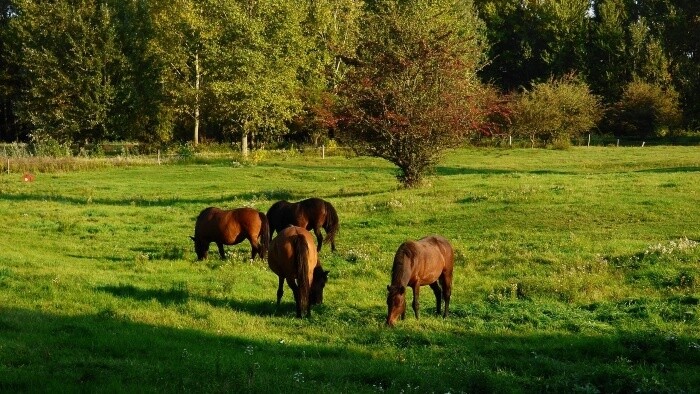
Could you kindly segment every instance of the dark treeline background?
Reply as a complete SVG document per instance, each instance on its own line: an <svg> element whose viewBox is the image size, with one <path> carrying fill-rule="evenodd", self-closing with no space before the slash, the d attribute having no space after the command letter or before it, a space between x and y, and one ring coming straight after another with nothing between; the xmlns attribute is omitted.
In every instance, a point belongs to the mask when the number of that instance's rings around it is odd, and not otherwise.
<svg viewBox="0 0 700 394"><path fill-rule="evenodd" d="M342 80L356 61L358 44L363 40L363 22L381 0L0 0L0 140L8 142L52 140L80 145L104 141L136 141L146 143L166 143L174 141L240 141L257 144L288 139L317 143L336 127L335 107L342 98ZM683 117L679 127L689 130L700 128L700 2L693 0L473 0L474 11L480 19L476 39L484 43L485 61L477 72L483 84L493 86L505 99L545 82L573 75L612 109L632 82L643 82L675 97ZM597 130L610 132L602 121Z"/></svg>

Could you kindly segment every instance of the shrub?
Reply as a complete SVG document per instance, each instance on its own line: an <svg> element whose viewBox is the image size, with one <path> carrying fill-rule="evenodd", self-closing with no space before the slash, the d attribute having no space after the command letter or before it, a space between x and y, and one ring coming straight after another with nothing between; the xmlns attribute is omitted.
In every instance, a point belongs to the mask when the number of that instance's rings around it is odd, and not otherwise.
<svg viewBox="0 0 700 394"><path fill-rule="evenodd" d="M60 143L55 139L48 137L42 139L34 137L30 145L35 156L42 157L67 157L71 156L71 151L68 143Z"/></svg>
<svg viewBox="0 0 700 394"><path fill-rule="evenodd" d="M424 177L435 165L446 150L461 145L469 135L477 131L482 112L478 105L482 89L476 73L482 63L483 45L481 24L471 3L455 0L436 2L427 0L405 1L393 0L373 3L368 7L372 9L363 21L363 34L357 50L357 58L340 86L339 123L337 138L358 153L382 158L396 165L399 170L397 178L405 187L418 186Z"/></svg>
<svg viewBox="0 0 700 394"><path fill-rule="evenodd" d="M672 87L666 88L656 84L636 80L629 83L624 89L621 99L608 111L605 121L605 126L610 128L617 137L640 137L663 136L681 123L681 113L679 105L679 95Z"/></svg>
<svg viewBox="0 0 700 394"><path fill-rule="evenodd" d="M599 97L592 94L585 83L572 76L568 76L561 79L535 84L531 90L523 92L512 102L511 129L512 134L529 138L533 146L536 142L553 143L558 147L568 147L570 139L587 132L597 125L602 115L602 111Z"/></svg>

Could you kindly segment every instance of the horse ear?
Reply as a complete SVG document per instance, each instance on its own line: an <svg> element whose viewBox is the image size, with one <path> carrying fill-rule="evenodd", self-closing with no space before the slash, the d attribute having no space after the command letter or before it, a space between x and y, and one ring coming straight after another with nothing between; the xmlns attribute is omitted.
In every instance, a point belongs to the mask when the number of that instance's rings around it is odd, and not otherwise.
<svg viewBox="0 0 700 394"><path fill-rule="evenodd" d="M399 289L399 294L404 294L406 289L406 287L405 286L401 286Z"/></svg>
<svg viewBox="0 0 700 394"><path fill-rule="evenodd" d="M387 285L387 291L391 292L391 285Z"/></svg>
<svg viewBox="0 0 700 394"><path fill-rule="evenodd" d="M195 237L194 236L190 236L191 240L194 241L195 241Z"/></svg>

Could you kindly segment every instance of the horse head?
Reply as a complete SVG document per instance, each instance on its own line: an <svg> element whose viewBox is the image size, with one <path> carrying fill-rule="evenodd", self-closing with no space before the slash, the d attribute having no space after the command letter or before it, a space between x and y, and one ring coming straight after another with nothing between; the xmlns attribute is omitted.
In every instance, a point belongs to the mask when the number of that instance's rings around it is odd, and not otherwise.
<svg viewBox="0 0 700 394"><path fill-rule="evenodd" d="M388 313L386 323L389 327L393 327L396 321L400 316L403 318L406 308L405 294L406 290L406 286L394 286L390 285L387 286L388 294L387 299Z"/></svg>
<svg viewBox="0 0 700 394"><path fill-rule="evenodd" d="M326 284L328 280L329 271L324 271L320 265L314 268L313 277L311 285L310 294L310 305L323 304L323 291Z"/></svg>
<svg viewBox="0 0 700 394"><path fill-rule="evenodd" d="M203 242L197 241L199 240L195 237L190 235L190 239L194 242L195 250L196 253L200 261L207 258L208 252L208 245Z"/></svg>

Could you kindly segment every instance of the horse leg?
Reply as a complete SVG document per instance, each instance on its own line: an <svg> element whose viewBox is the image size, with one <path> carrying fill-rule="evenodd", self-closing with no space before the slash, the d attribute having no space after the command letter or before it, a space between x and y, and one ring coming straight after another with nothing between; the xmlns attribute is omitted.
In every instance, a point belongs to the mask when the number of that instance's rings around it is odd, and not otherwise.
<svg viewBox="0 0 700 394"><path fill-rule="evenodd" d="M251 245L252 250L251 251L251 256L250 260L253 261L255 258L256 254L260 256L261 259L263 259L262 252L260 248L259 242L251 236L249 235L247 238L249 241Z"/></svg>
<svg viewBox="0 0 700 394"><path fill-rule="evenodd" d="M323 241L323 237L319 227L315 227L313 230L316 236L318 244L317 247L317 252L320 252Z"/></svg>
<svg viewBox="0 0 700 394"><path fill-rule="evenodd" d="M445 302L445 306L443 314L443 318L446 318L448 316L449 306L451 295L451 286L452 288L451 277L448 280L444 274L439 278L442 289L442 294Z"/></svg>
<svg viewBox="0 0 700 394"><path fill-rule="evenodd" d="M216 243L219 251L220 256L222 260L225 260L226 256L225 254L224 247L223 243L219 242Z"/></svg>
<svg viewBox="0 0 700 394"><path fill-rule="evenodd" d="M296 312L297 318L301 318L302 316L301 305L300 293L298 285L297 285L293 279L287 279L287 283L291 289L292 289L296 305Z"/></svg>
<svg viewBox="0 0 700 394"><path fill-rule="evenodd" d="M335 240L336 239L332 238L331 243L331 251L334 252L336 251ZM328 237L328 229L324 227L325 232L326 230L326 234Z"/></svg>
<svg viewBox="0 0 700 394"><path fill-rule="evenodd" d="M437 314L440 315L441 313L441 303L442 305L441 298L441 289L437 281L432 283L431 282L430 286L434 293L436 300L436 306Z"/></svg>
<svg viewBox="0 0 700 394"><path fill-rule="evenodd" d="M283 290L284 278L283 276L279 276L279 283L277 293L277 307L279 308L282 296L283 296Z"/></svg>
<svg viewBox="0 0 700 394"><path fill-rule="evenodd" d="M416 284L413 288L413 300L412 305L416 319L420 318L419 317L419 297L420 285Z"/></svg>

